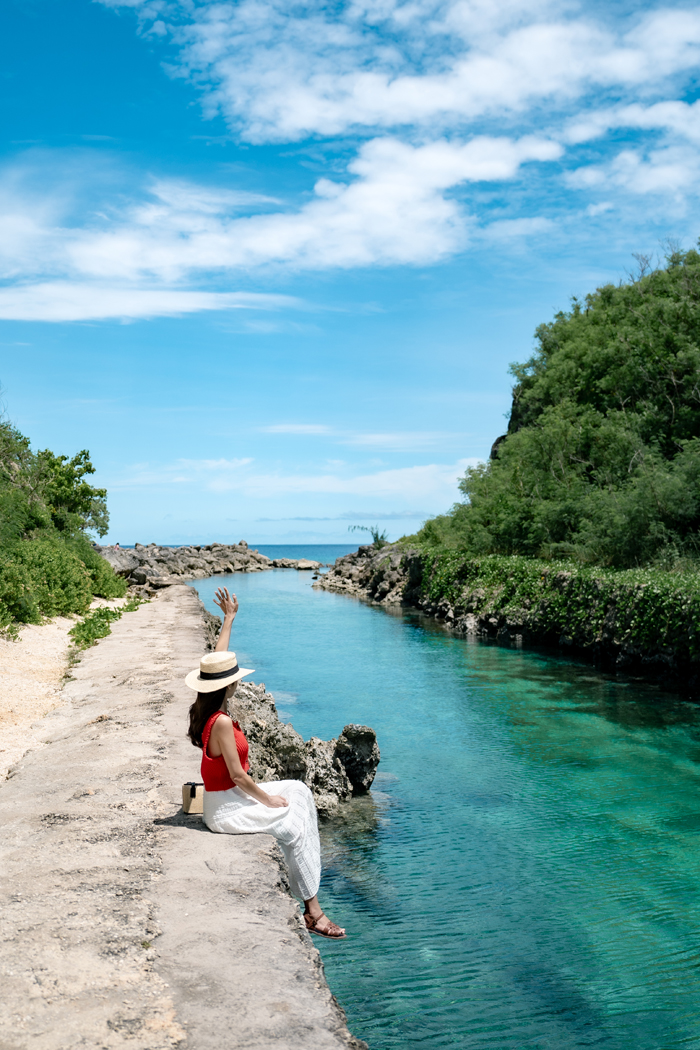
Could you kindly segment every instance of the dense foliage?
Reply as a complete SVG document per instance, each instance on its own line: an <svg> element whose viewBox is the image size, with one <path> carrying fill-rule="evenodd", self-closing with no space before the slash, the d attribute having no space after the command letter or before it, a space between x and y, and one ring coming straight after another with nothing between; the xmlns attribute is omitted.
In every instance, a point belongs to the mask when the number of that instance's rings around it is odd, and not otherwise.
<svg viewBox="0 0 700 1050"><path fill-rule="evenodd" d="M665 266L620 286L606 285L538 328L536 352L525 364L511 366L516 379L509 429L488 463L468 470L459 486L466 499L449 513L426 523L416 540L459 548L474 553L520 554L625 568L653 563L670 568L700 555L700 253L689 251L670 254Z"/></svg>
<svg viewBox="0 0 700 1050"><path fill-rule="evenodd" d="M43 616L86 612L93 596L116 597L125 594L126 585L94 550L87 534L92 530L102 536L107 530L106 490L92 487L84 477L95 472L86 450L70 458L45 450L33 453L28 440L6 421L0 421L0 628L11 628L14 623L38 623Z"/></svg>
<svg viewBox="0 0 700 1050"><path fill-rule="evenodd" d="M581 647L591 646L605 638L622 646L629 646L649 656L665 652L689 661L700 659L700 572L670 572L647 568L624 570L603 569L572 563L558 563L520 556L488 556L472 558L450 549L423 551L422 596L435 606L448 602L457 616L470 611L484 618L494 615L531 630L538 636L566 637Z"/></svg>

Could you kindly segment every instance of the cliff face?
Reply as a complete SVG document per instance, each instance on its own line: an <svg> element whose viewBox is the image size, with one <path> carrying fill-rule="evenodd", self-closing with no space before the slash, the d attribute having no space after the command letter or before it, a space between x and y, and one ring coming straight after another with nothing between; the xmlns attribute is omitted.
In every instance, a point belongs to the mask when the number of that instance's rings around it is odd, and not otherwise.
<svg viewBox="0 0 700 1050"><path fill-rule="evenodd" d="M700 595L693 580L647 570L619 572L571 566L521 557L470 558L455 552L418 551L392 545L377 550L369 545L339 560L314 586L320 589L349 594L382 605L402 605L418 609L460 635L477 635L509 646L546 645L590 660L604 669L628 673L664 683L694 696L700 696Z"/></svg>

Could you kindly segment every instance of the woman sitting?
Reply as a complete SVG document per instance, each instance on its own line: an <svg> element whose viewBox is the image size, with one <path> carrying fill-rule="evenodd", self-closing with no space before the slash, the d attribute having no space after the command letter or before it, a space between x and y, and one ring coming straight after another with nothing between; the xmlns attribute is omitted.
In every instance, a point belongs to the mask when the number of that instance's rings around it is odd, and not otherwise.
<svg viewBox="0 0 700 1050"><path fill-rule="evenodd" d="M321 870L320 849L315 803L311 792L301 781L291 780L256 784L248 774L248 744L239 724L228 716L228 701L234 696L239 679L254 672L238 666L235 654L228 651L231 629L238 607L236 595L229 596L227 588L219 588L214 599L224 615L222 629L214 651L201 659L199 668L187 675L186 684L198 693L190 709L188 734L194 745L202 749L201 773L204 784L203 812L206 825L214 832L229 834L268 833L277 838L287 862L292 893L304 901L304 921L309 932L333 939L345 938L345 930L332 923L323 913L317 898Z"/></svg>

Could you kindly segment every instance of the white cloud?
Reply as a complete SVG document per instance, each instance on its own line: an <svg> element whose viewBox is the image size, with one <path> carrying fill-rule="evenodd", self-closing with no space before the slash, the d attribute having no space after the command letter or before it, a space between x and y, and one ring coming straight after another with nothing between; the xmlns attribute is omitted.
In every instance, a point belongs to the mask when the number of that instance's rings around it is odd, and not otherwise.
<svg viewBox="0 0 700 1050"><path fill-rule="evenodd" d="M194 460L181 459L161 467L144 464L133 465L121 478L110 479L109 490L177 485L218 494L231 493L242 499L279 499L286 496L311 495L349 495L394 500L398 497L418 504L446 507L458 498L457 482L467 468L479 462L476 458L461 459L452 464L431 464L365 473L340 472L284 474L257 472L252 469L253 459L242 459Z"/></svg>
<svg viewBox="0 0 700 1050"><path fill-rule="evenodd" d="M665 101L646 106L641 104L635 104L594 111L587 114L584 119L574 121L565 132L565 139L572 143L586 142L597 138L614 128L623 128L666 131L695 144L700 144L700 101L691 104L680 101Z"/></svg>
<svg viewBox="0 0 700 1050"><path fill-rule="evenodd" d="M514 178L524 162L556 160L562 150L557 143L530 135L518 140L481 136L463 144L440 140L416 147L392 138L375 139L365 143L348 167L349 182L319 179L311 200L296 211L279 211L242 218L229 215L221 202L216 212L210 196L205 210L195 209L196 194L191 192L185 209L157 189L158 204L136 206L119 222L102 231L91 229L76 232L65 248L69 263L76 273L133 280L144 276L176 281L196 271L223 270L282 263L305 268L350 267L381 264L434 262L464 245L467 225L459 204L444 192L465 182L500 181Z"/></svg>
<svg viewBox="0 0 700 1050"><path fill-rule="evenodd" d="M251 474L244 478L230 480L227 487L237 490L242 496L260 498L273 498L293 494L349 494L363 496L394 498L398 496L407 500L420 499L438 506L443 506L457 499L457 482L467 466L477 464L477 459L463 459L452 465L436 464L408 467L349 476L342 476L338 474L299 474L295 475Z"/></svg>
<svg viewBox="0 0 700 1050"><path fill-rule="evenodd" d="M634 149L621 150L609 163L601 165L588 165L575 170L566 177L572 188L601 188L606 191L616 188L635 194L663 194L665 198L674 193L681 199L686 193L697 190L700 178L700 154L686 146L668 146L645 153Z"/></svg>
<svg viewBox="0 0 700 1050"><path fill-rule="evenodd" d="M24 286L0 293L5 317L39 317L56 320L125 315L137 317L248 305L273 305L273 297L169 291L166 286L192 280L197 275L276 264L313 268L432 262L457 250L465 244L467 222L460 205L445 194L462 183L514 179L524 163L558 158L561 147L546 138L527 136L517 140L479 136L464 144L440 140L416 147L390 137L367 141L348 166L348 181L317 180L312 199L296 209L241 216L239 208L275 204L269 197L163 180L151 184L146 194L120 210L108 201L71 226L69 214L78 206L63 187L38 210L33 193L23 193L17 170L6 171L0 196L0 259L5 277L25 282ZM47 278L72 279L72 290ZM92 296L85 282L98 282ZM32 278L45 279L37 285L25 285Z"/></svg>
<svg viewBox="0 0 700 1050"><path fill-rule="evenodd" d="M411 432L360 433L346 437L343 442L348 445L381 449L389 451L412 451L435 446L443 446L450 439L454 440L457 435L440 432L415 431Z"/></svg>
<svg viewBox="0 0 700 1050"><path fill-rule="evenodd" d="M240 475L241 469L251 464L254 459L247 457L228 459L223 458L193 460L182 458L172 463L155 466L145 463L132 464L125 474L110 481L109 489L127 489L143 487L197 485L217 492L229 488L231 480Z"/></svg>
<svg viewBox="0 0 700 1050"><path fill-rule="evenodd" d="M520 113L534 105L556 106L596 89L648 90L669 76L695 67L700 57L700 11L659 9L617 24L572 16L569 4L512 2L500 5L449 0L445 3L416 2L348 3L329 6L320 0L293 6L282 0L243 0L237 4L217 2L159 5L105 0L111 6L139 7L144 23L156 19L169 26L178 52L172 71L199 84L209 112L218 110L250 141L293 141L312 134L339 135L356 128L460 126L483 116Z"/></svg>
<svg viewBox="0 0 700 1050"><path fill-rule="evenodd" d="M275 309L298 305L299 301L287 296L250 293L217 293L115 286L81 282L56 281L0 287L0 319L58 322L115 318L133 319L160 316L175 316L201 311L243 309Z"/></svg>
<svg viewBox="0 0 700 1050"><path fill-rule="evenodd" d="M660 194L677 203L697 194L700 159L700 106L669 98L700 61L700 8L656 8L632 19L578 15L566 0L409 0L349 0L330 6L318 0L295 6L280 0L99 0L112 8L131 8L140 18L142 32L168 33L173 47L172 74L193 80L211 112L221 111L240 135L255 142L292 141L314 135L364 135L342 172L336 158L305 196L294 200L171 179L155 179L126 193L104 179L102 194L91 182L85 152L71 177L40 193L36 188L55 167L46 158L7 169L0 183L0 276L18 286L0 288L0 317L62 321L108 317L146 317L245 306L273 308L283 301L260 295L257 301L220 288L231 274L275 269L314 270L437 263L474 245L517 243L561 228L560 184L593 197L603 189L611 207L626 194ZM587 163L563 175L556 161L588 142ZM604 142L605 132L623 127L637 136L621 150ZM250 321L260 333L281 329L277 321ZM528 202L528 179L547 188ZM556 224L542 211L558 207ZM499 192L494 217L487 211ZM324 162L320 146L314 164Z"/></svg>

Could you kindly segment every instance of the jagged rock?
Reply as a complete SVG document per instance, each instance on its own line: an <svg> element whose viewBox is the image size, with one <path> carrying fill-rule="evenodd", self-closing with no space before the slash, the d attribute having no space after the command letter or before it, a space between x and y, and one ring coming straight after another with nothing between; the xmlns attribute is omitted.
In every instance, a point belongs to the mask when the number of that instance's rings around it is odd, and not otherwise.
<svg viewBox="0 0 700 1050"><path fill-rule="evenodd" d="M373 782L380 759L380 754L375 731L366 725L350 724L345 726L336 744L335 754L345 771L354 795L366 794Z"/></svg>
<svg viewBox="0 0 700 1050"><path fill-rule="evenodd" d="M272 565L275 568L291 568L299 570L316 570L322 566L322 563L306 559L277 558L273 560Z"/></svg>
<svg viewBox="0 0 700 1050"><path fill-rule="evenodd" d="M117 574L127 578L132 585L155 588L159 586L151 582L156 578L173 582L172 577L181 580L199 579L236 572L258 572L273 568L273 561L256 550L250 549L244 540L237 544L231 545L216 543L202 546L170 547L136 544L133 550L118 549L113 547L95 545L95 549L113 568ZM303 560L283 559L292 568L316 568L320 563ZM160 583L161 588L170 584Z"/></svg>
<svg viewBox="0 0 700 1050"><path fill-rule="evenodd" d="M288 724L280 722L273 697L267 693L263 684L241 682L229 706L230 715L238 720L248 740L250 773L258 781L293 779L304 781L313 793L319 815L324 818L338 815L342 803L347 801L355 794L365 793L371 784L380 758L374 730L364 726L346 726L339 738L326 741L313 737L307 742Z"/></svg>
<svg viewBox="0 0 700 1050"><path fill-rule="evenodd" d="M139 568L140 564L140 560L136 552L110 547L102 547L95 545L96 549L109 563L117 574L123 576L127 576L134 570Z"/></svg>
<svg viewBox="0 0 700 1050"><path fill-rule="evenodd" d="M202 617L204 621L205 629L206 645L208 651L214 651L222 625L221 617L209 612L206 608L202 607Z"/></svg>
<svg viewBox="0 0 700 1050"><path fill-rule="evenodd" d="M315 588L354 595L384 605L402 604L406 605L419 604L422 564L420 554L394 544L379 548L369 545L361 546L358 551L337 559L333 567L313 584Z"/></svg>
<svg viewBox="0 0 700 1050"><path fill-rule="evenodd" d="M348 801L352 796L352 786L344 768L336 753L336 740L324 741L312 736L306 745L307 753L307 770L304 780L313 793L319 813L325 817L334 815L338 810L340 802Z"/></svg>

